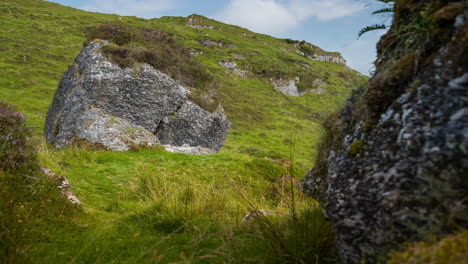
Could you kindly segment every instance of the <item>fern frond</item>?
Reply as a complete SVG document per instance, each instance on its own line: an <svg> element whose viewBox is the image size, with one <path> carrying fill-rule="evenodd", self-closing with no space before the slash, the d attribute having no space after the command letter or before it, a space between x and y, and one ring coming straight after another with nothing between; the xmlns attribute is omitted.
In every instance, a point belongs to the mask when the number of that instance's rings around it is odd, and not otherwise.
<svg viewBox="0 0 468 264"><path fill-rule="evenodd" d="M358 34L358 38L359 38L364 34L370 31L381 29L385 29L387 26L383 24L373 24L375 25L367 26L365 27L360 30Z"/></svg>
<svg viewBox="0 0 468 264"><path fill-rule="evenodd" d="M383 8L375 11L371 13L374 15L375 14L386 13L390 13L394 11L393 7L386 7L388 8Z"/></svg>

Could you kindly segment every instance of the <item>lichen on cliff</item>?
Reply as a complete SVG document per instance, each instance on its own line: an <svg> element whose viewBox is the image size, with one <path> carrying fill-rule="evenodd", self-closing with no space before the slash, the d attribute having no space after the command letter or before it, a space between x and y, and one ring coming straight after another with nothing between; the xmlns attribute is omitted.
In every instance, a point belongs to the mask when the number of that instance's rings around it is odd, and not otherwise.
<svg viewBox="0 0 468 264"><path fill-rule="evenodd" d="M468 206L465 199L468 195L466 163L468 152L468 63L466 59L468 55L468 11L465 1L397 1L395 2L393 24L377 45L376 72L367 84L354 92L344 109L329 119L326 125L328 129L314 167L302 180L302 190L320 201L334 226L339 254L345 263L359 263L364 260L374 262L402 243L426 238L428 231L433 235L453 232L458 227L468 228Z"/></svg>

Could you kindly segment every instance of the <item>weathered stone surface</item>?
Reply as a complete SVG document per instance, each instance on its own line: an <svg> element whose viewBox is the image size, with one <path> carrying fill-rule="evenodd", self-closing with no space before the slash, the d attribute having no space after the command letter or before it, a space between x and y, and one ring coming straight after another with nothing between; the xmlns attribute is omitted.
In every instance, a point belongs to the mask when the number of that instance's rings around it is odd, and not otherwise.
<svg viewBox="0 0 468 264"><path fill-rule="evenodd" d="M281 79L270 79L270 82L274 89L284 94L285 94L298 97L306 94L306 92L300 92L297 87L295 83L299 81L299 77L293 80L288 79L284 79L284 80L280 78Z"/></svg>
<svg viewBox="0 0 468 264"><path fill-rule="evenodd" d="M243 56L239 54L233 53L231 53L231 56L236 59L240 60L244 60L247 59Z"/></svg>
<svg viewBox="0 0 468 264"><path fill-rule="evenodd" d="M192 15L188 17L188 21L186 25L189 27L197 29L214 29L214 26L212 25L207 25L208 19L207 19L204 17L197 15Z"/></svg>
<svg viewBox="0 0 468 264"><path fill-rule="evenodd" d="M186 144L185 144L181 146L163 145L167 152L168 151L174 153L179 153L197 155L205 155L209 154L214 153L214 151L210 149L198 146L199 147L192 147Z"/></svg>
<svg viewBox="0 0 468 264"><path fill-rule="evenodd" d="M346 65L347 61L340 55L338 54L336 55L328 53L329 55L310 54L306 53L300 49L301 44L296 43L294 45L296 53L309 59L319 61L336 63L337 64ZM301 45L305 45L312 48L312 49L316 49L315 48L312 44L308 43L305 43Z"/></svg>
<svg viewBox="0 0 468 264"><path fill-rule="evenodd" d="M223 41L216 41L207 39L198 40L200 41L198 42L204 46L208 47L213 46L220 47L233 48L237 48L237 46L231 43L221 42Z"/></svg>
<svg viewBox="0 0 468 264"><path fill-rule="evenodd" d="M196 49L191 49L190 52L191 55L194 56L199 56L204 54L204 52Z"/></svg>
<svg viewBox="0 0 468 264"><path fill-rule="evenodd" d="M75 136L81 139L84 139L89 142L99 144L110 150L121 151L127 151L133 146L147 146L158 145L159 141L156 136L141 126L132 123L124 119L109 114L99 108L93 108L85 111L76 121L76 125Z"/></svg>
<svg viewBox="0 0 468 264"><path fill-rule="evenodd" d="M188 101L176 112L173 115L165 117L158 128L156 135L164 145L182 146L186 144L190 146L199 146L217 151L219 150L224 142L226 134L231 124L227 119L223 112L222 107L219 106L217 110L213 113L211 113L202 109L197 105Z"/></svg>
<svg viewBox="0 0 468 264"><path fill-rule="evenodd" d="M64 147L76 138L84 139L90 142L101 144L111 150L128 150L131 145L151 145L159 143L154 134L164 118L175 112L187 103L188 90L163 73L146 64L141 65L138 69L122 68L108 61L106 57L99 52L100 48L108 43L104 41L94 41L84 48L64 75L47 114L44 131L47 141L57 147ZM220 133L210 133L220 137L213 140L221 146L227 129ZM195 147L201 145L195 140L196 136L191 136L190 146ZM198 117L206 117L201 115L189 118L195 122ZM184 131L184 135L190 135L191 132ZM206 137L202 142L213 139ZM206 124L204 120L199 124ZM224 114L223 118L228 122Z"/></svg>
<svg viewBox="0 0 468 264"><path fill-rule="evenodd" d="M235 61L231 59L232 60L227 59L223 59L218 62L218 65L225 67L227 69L231 70L237 67L237 65Z"/></svg>
<svg viewBox="0 0 468 264"><path fill-rule="evenodd" d="M383 72L393 77L389 85L400 81L400 86L394 87L382 86L380 91L391 89L401 89L394 99L390 97L382 98L390 101L390 105L374 118L367 112L363 113L365 94L358 100L352 97L330 127L329 139L320 154L315 168L306 174L301 183L303 191L319 200L324 207L327 216L333 223L339 253L344 263L361 263L364 258L371 263L376 262L375 257L387 253L389 249L395 249L405 241L423 238L429 232L442 232L450 230L450 223L456 223L460 227L468 227L468 207L466 199L468 195L468 70L466 62L466 42L461 41L468 28L468 22L465 18L464 23L448 29L452 34L436 47L430 46L432 50L419 52L432 52L431 61L418 65L416 72L401 80L405 75L392 72ZM379 72L368 84L369 90L382 84L383 73ZM421 10L425 10L424 2L420 2ZM395 65L395 61L389 61L388 67Z"/></svg>
<svg viewBox="0 0 468 264"><path fill-rule="evenodd" d="M247 71L241 69L235 68L233 71L233 73L242 78L252 78L253 76L253 74Z"/></svg>
<svg viewBox="0 0 468 264"><path fill-rule="evenodd" d="M317 55L313 55L315 56L311 56L310 59L319 61L328 62L332 62L334 63L346 65L347 61L342 57L338 56Z"/></svg>

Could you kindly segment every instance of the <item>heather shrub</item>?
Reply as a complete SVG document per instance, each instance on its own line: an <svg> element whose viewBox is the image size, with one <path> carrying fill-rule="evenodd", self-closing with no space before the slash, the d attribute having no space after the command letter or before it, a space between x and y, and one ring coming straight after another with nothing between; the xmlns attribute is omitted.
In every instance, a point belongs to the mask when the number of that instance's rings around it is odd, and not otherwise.
<svg viewBox="0 0 468 264"><path fill-rule="evenodd" d="M71 206L67 206L65 199L60 195L56 186L45 178L39 169L35 149L30 140L30 133L26 126L24 114L18 112L10 105L0 102L0 263L21 263L28 262L27 254L31 236L30 230L33 225L56 214L60 210L64 213Z"/></svg>
<svg viewBox="0 0 468 264"><path fill-rule="evenodd" d="M33 148L28 143L28 139L30 135L25 125L25 118L23 114L14 111L14 108L4 103L0 102L0 167L3 171L12 172L16 172L20 171L27 172L32 172L38 169L37 165L33 161L35 158L35 153Z"/></svg>
<svg viewBox="0 0 468 264"><path fill-rule="evenodd" d="M88 28L88 31L86 44L95 39L104 39L116 44L106 45L101 51L113 62L123 67L132 67L137 66L142 63L146 63L163 72L186 86L201 89L205 89L213 80L213 78L204 66L196 61L191 55L189 50L182 45L177 43L173 37L164 32L148 28L138 27L119 22L108 22L97 26Z"/></svg>

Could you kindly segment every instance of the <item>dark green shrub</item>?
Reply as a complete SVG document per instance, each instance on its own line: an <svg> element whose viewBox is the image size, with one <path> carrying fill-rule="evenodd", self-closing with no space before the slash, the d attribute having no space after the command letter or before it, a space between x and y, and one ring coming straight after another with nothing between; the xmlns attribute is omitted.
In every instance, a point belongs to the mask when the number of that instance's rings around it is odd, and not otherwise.
<svg viewBox="0 0 468 264"><path fill-rule="evenodd" d="M295 44L300 42L301 41L289 39L284 39L285 42L289 44Z"/></svg>
<svg viewBox="0 0 468 264"><path fill-rule="evenodd" d="M308 44L304 44L306 43L300 45L299 50L303 52L306 56L311 56L317 53L315 52L317 51L315 47L307 45Z"/></svg>

